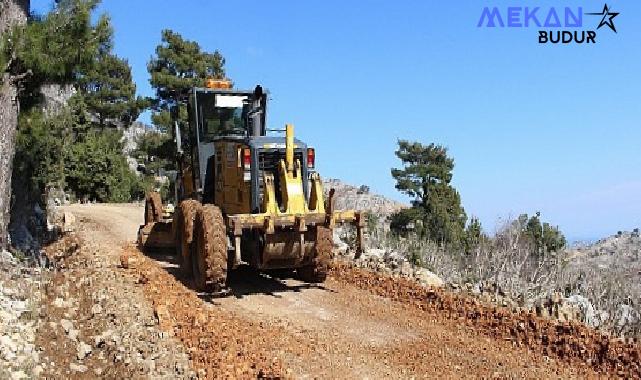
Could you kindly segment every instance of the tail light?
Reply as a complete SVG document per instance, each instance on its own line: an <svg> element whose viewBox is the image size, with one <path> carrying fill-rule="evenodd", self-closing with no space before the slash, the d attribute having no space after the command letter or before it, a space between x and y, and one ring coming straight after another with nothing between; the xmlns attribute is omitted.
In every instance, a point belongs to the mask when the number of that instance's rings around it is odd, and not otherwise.
<svg viewBox="0 0 641 380"><path fill-rule="evenodd" d="M311 169L313 169L315 164L315 150L312 148L308 148L307 151L307 167Z"/></svg>
<svg viewBox="0 0 641 380"><path fill-rule="evenodd" d="M251 164L251 152L249 148L244 148L243 151L243 165L245 170L250 170Z"/></svg>

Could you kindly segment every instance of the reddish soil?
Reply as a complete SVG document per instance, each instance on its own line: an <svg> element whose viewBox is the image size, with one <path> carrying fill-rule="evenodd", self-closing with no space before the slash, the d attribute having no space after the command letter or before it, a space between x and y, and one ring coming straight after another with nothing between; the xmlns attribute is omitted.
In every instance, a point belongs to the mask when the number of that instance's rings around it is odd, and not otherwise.
<svg viewBox="0 0 641 380"><path fill-rule="evenodd" d="M538 378L639 377L639 345L615 341L579 324L558 324L526 314L516 315L506 310L480 305L477 301L455 294L427 289L407 280L391 278L340 264L334 265L326 282L321 285L313 285L286 278L275 278L244 269L230 273L230 289L227 294L211 295L197 293L188 279L182 278L173 258L169 255L145 256L129 243L125 248L123 281L131 281L143 291L146 305L153 310L160 328L188 353L193 367L200 378L248 378L263 377L288 378ZM114 214L105 206L84 209L77 207L73 212L80 215L82 220L102 227L94 231L102 242L111 244L111 251L97 254L121 255L121 243L134 240L135 230L123 235L125 219L141 220L142 208L133 206L129 212L120 205Z"/></svg>

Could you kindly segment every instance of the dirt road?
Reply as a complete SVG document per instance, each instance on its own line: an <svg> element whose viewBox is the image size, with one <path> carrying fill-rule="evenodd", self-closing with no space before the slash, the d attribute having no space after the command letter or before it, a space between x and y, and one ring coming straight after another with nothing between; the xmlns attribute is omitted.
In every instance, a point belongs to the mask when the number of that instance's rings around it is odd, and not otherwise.
<svg viewBox="0 0 641 380"><path fill-rule="evenodd" d="M73 205L64 207L76 216L81 236L99 246L97 254L114 258L125 252L131 265L124 279L143 288L147 307L153 310L159 322L159 328L169 333L176 345L189 354L191 364L200 377L253 377L257 375L302 378L432 378L437 376L447 378L569 378L597 376L592 368L580 359L566 360L544 350L535 349L503 337L462 318L443 315L401 297L387 297L385 292L371 291L363 286L363 276L353 280L345 271L336 272L322 285L312 285L289 279L272 278L249 270L240 270L231 277L229 295L214 297L191 290L189 280L181 277L170 255L145 256L132 246L138 226L142 220L143 208L135 205ZM382 281L376 274L368 282Z"/></svg>

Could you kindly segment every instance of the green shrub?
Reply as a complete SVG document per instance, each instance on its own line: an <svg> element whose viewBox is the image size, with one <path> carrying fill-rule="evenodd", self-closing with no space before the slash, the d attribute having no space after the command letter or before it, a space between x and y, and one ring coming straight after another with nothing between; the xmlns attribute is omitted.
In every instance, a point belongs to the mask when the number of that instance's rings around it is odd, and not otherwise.
<svg viewBox="0 0 641 380"><path fill-rule="evenodd" d="M93 131L87 134L83 141L77 143L72 146L66 167L66 180L69 190L73 191L79 198L86 198L103 202L127 202L131 200L133 195L140 191L139 179L130 169L123 153L122 133L116 130L106 130L101 132Z"/></svg>

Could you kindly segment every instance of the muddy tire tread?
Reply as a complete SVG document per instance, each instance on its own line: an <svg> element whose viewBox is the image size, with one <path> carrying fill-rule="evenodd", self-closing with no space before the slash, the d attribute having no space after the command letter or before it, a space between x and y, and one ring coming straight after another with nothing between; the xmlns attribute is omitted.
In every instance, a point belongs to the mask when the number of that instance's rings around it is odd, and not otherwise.
<svg viewBox="0 0 641 380"><path fill-rule="evenodd" d="M225 223L221 210L216 206L207 204L201 207L198 211L196 218L196 234L195 239L200 239L202 246L197 246L196 250L202 250L196 254L203 256L201 260L197 260L198 265L201 278L196 280L196 285L199 290L214 291L219 291L225 288L226 284L228 267L227 236Z"/></svg>
<svg viewBox="0 0 641 380"><path fill-rule="evenodd" d="M176 211L175 225L176 231L176 240L177 258L183 275L192 276L191 252L191 248L193 241L195 217L201 205L197 200L183 200Z"/></svg>

